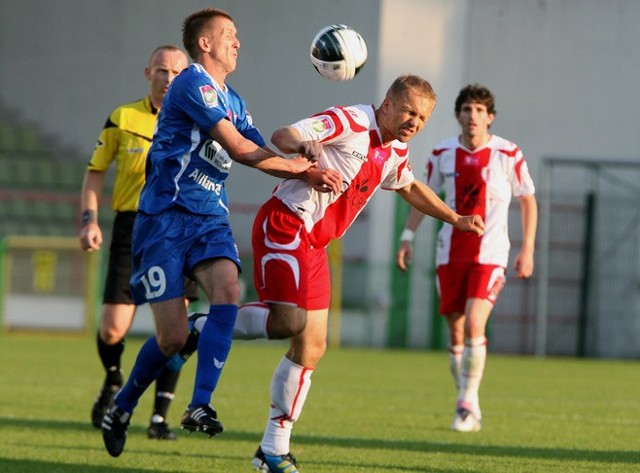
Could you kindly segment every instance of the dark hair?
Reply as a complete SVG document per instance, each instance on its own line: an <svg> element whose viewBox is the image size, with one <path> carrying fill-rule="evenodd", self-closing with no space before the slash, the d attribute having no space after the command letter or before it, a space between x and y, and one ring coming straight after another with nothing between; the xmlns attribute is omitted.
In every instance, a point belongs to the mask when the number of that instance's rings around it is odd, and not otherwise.
<svg viewBox="0 0 640 473"><path fill-rule="evenodd" d="M232 17L224 10L213 8L206 8L190 15L184 19L182 29L183 44L191 59L195 61L199 54L198 39L208 32L209 34L210 20L215 17L221 16L233 21Z"/></svg>
<svg viewBox="0 0 640 473"><path fill-rule="evenodd" d="M389 96L393 96L410 89L427 98L436 102L437 98L436 94L431 85L428 81L416 75L411 74L407 74L398 77L389 88L386 95Z"/></svg>
<svg viewBox="0 0 640 473"><path fill-rule="evenodd" d="M495 98L491 91L487 88L478 84L469 84L460 91L455 103L455 113L456 117L459 115L463 104L469 102L476 102L485 105L486 109L489 114L496 114L495 105Z"/></svg>

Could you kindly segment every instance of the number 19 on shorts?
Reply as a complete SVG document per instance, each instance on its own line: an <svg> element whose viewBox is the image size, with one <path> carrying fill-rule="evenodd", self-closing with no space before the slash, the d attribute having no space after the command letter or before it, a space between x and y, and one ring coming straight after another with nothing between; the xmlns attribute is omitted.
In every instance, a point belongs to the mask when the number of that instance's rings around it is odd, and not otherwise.
<svg viewBox="0 0 640 473"><path fill-rule="evenodd" d="M166 279L165 274L162 268L158 266L152 266L145 275L140 278L145 288L145 295L148 301L149 300L156 298L164 294L166 287Z"/></svg>

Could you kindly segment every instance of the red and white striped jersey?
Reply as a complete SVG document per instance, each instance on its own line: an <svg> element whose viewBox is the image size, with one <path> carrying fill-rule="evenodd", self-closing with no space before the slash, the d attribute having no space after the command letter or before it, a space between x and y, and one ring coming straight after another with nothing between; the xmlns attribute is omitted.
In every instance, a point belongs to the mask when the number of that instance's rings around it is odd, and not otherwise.
<svg viewBox="0 0 640 473"><path fill-rule="evenodd" d="M507 266L510 243L508 232L508 211L512 196L531 195L535 193L535 188L522 152L517 145L493 134L487 144L473 151L466 149L459 141L458 137L448 139L437 145L428 161L426 183L437 193L444 192L444 200L453 210L462 215L479 214L485 222L485 232L479 239L474 233L464 233L455 229L449 224L444 224L438 235L436 264L440 265L452 262L474 262Z"/></svg>
<svg viewBox="0 0 640 473"><path fill-rule="evenodd" d="M318 248L325 247L333 239L341 237L360 213L377 189L396 190L408 185L415 179L408 162L408 145L396 140L386 145L382 144L380 131L375 118L374 109L370 104L333 107L313 116L295 123L291 126L298 130L304 140L317 140L324 146L319 162L319 168L339 170L343 178L342 192L338 195L331 193L319 193L304 181L295 179L284 180L274 191L274 195L302 219L313 245Z"/></svg>

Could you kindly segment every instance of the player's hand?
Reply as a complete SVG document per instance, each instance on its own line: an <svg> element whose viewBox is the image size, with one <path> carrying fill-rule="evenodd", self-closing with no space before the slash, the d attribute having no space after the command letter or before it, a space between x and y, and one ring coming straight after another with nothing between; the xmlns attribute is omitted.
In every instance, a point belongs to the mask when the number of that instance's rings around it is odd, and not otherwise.
<svg viewBox="0 0 640 473"><path fill-rule="evenodd" d="M529 277L533 274L534 264L533 251L522 250L516 257L514 261L514 268L516 272L518 278L524 279Z"/></svg>
<svg viewBox="0 0 640 473"><path fill-rule="evenodd" d="M408 267L412 260L413 251L413 247L412 242L408 241L401 241L399 249L397 253L396 260L397 266L403 271L407 271Z"/></svg>
<svg viewBox="0 0 640 473"><path fill-rule="evenodd" d="M314 162L318 161L321 155L323 149L323 145L319 142L315 140L308 141L304 141L300 142L298 152L310 161Z"/></svg>
<svg viewBox="0 0 640 473"><path fill-rule="evenodd" d="M80 236L80 243L83 250L87 252L91 252L99 250L103 240L101 229L97 223L89 223L82 228Z"/></svg>
<svg viewBox="0 0 640 473"><path fill-rule="evenodd" d="M305 173L312 168L317 168L317 162L313 162L302 156L297 156L288 160L290 165L289 172L296 174L301 174Z"/></svg>
<svg viewBox="0 0 640 473"><path fill-rule="evenodd" d="M457 230L465 232L472 232L478 235L478 236L482 236L484 232L484 223L482 219L479 215L471 215L469 216L461 216L453 225Z"/></svg>
<svg viewBox="0 0 640 473"><path fill-rule="evenodd" d="M342 177L339 171L332 169L322 169L318 167L312 167L306 173L306 182L310 184L314 190L323 193L327 193L332 192L337 195L342 191Z"/></svg>

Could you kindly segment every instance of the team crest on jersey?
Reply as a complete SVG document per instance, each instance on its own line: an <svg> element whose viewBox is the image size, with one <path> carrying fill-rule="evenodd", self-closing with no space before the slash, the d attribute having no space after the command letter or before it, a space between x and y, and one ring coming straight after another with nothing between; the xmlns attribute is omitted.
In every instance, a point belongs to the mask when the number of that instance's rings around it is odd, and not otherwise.
<svg viewBox="0 0 640 473"><path fill-rule="evenodd" d="M215 168L222 172L228 172L232 163L231 159L223 148L218 143L213 140L207 140L203 145L199 153L199 157L206 161Z"/></svg>
<svg viewBox="0 0 640 473"><path fill-rule="evenodd" d="M217 93L214 87L210 85L204 85L199 88L200 92L204 103L207 108L212 108L218 105L218 98Z"/></svg>
<svg viewBox="0 0 640 473"><path fill-rule="evenodd" d="M326 117L320 117L312 121L312 128L315 132L320 133L324 133L332 129L333 125L331 121Z"/></svg>
<svg viewBox="0 0 640 473"><path fill-rule="evenodd" d="M477 156L471 155L466 155L464 159L464 164L468 166L476 166L479 164L479 160Z"/></svg>

